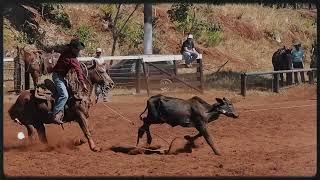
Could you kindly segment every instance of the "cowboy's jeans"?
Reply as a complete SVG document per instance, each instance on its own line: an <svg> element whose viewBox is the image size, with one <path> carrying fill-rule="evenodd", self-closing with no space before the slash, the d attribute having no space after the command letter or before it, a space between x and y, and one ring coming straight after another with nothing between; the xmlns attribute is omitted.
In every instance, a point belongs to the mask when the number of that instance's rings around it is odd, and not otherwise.
<svg viewBox="0 0 320 180"><path fill-rule="evenodd" d="M183 59L185 60L186 64L190 64L191 63L197 59L198 55L197 53L189 52L184 51L182 55L183 55Z"/></svg>
<svg viewBox="0 0 320 180"><path fill-rule="evenodd" d="M53 71L52 78L52 79L55 84L57 92L57 97L55 103L55 105L53 109L53 114L57 114L60 111L64 112L64 107L68 99L68 92L66 86L66 82L64 78L60 75L54 72Z"/></svg>
<svg viewBox="0 0 320 180"><path fill-rule="evenodd" d="M293 68L296 69L303 69L304 67L303 62L293 62ZM298 76L298 72L294 72L294 77L295 83L299 83ZM305 79L304 72L300 72L301 81L304 82L305 82Z"/></svg>

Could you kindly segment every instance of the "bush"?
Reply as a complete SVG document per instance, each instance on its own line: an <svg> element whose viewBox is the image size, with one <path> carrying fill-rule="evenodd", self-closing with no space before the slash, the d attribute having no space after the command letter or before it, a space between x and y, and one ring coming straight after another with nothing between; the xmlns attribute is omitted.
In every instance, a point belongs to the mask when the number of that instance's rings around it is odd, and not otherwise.
<svg viewBox="0 0 320 180"><path fill-rule="evenodd" d="M192 7L192 4L189 4L184 3L180 4L173 4L170 10L168 10L168 13L171 21L174 23L178 30L179 31L183 32L183 35L185 32L189 32L191 31L194 19L190 14L190 7Z"/></svg>
<svg viewBox="0 0 320 180"><path fill-rule="evenodd" d="M119 36L119 45L121 46L125 44L128 44L129 47L132 47L137 48L139 44L142 44L143 40L143 33L144 35L143 29L143 25L142 25L129 21L125 27L123 29ZM122 19L117 25L119 30L122 26L123 26L124 22Z"/></svg>
<svg viewBox="0 0 320 180"><path fill-rule="evenodd" d="M63 6L60 4L56 4L56 5L48 3L44 3L42 4L43 8L44 17L49 19L52 22L56 24L60 25L65 28L71 28L71 24L69 15L65 12L64 11Z"/></svg>
<svg viewBox="0 0 320 180"><path fill-rule="evenodd" d="M194 25L190 32L190 33L194 34L195 39L199 41L199 43L202 43L207 46L214 46L219 44L222 40L222 30L220 26L220 25L213 23L208 23L201 21L195 20Z"/></svg>
<svg viewBox="0 0 320 180"><path fill-rule="evenodd" d="M90 27L86 25L82 25L78 27L74 35L75 36L81 40L85 45L85 49L84 50L86 54L94 55L95 49L96 48L99 46L99 42L102 40L98 38L93 38L96 37L97 37L97 35L93 28Z"/></svg>
<svg viewBox="0 0 320 180"><path fill-rule="evenodd" d="M213 46L218 44L222 41L221 32L219 31L208 31L207 34L208 37L206 42L207 42L209 46Z"/></svg>
<svg viewBox="0 0 320 180"><path fill-rule="evenodd" d="M69 19L69 15L66 13L65 12L57 11L55 15L54 21L55 23L60 25L65 28L71 28L71 23Z"/></svg>
<svg viewBox="0 0 320 180"><path fill-rule="evenodd" d="M183 36L186 32L193 34L195 38L196 39L208 46L213 46L219 44L222 40L222 30L218 24L214 23L209 23L199 20L194 16L196 15L191 15L190 8L193 4L188 4L182 3L184 4L173 4L171 8L168 12L170 19L175 25L179 31L183 32Z"/></svg>
<svg viewBox="0 0 320 180"><path fill-rule="evenodd" d="M113 14L114 13L116 8L115 5L111 4L107 4L99 6L99 9L106 14L111 13L109 14Z"/></svg>
<svg viewBox="0 0 320 180"><path fill-rule="evenodd" d="M85 25L81 25L76 31L76 34L79 39L84 43L87 43L92 37L92 29L89 27Z"/></svg>
<svg viewBox="0 0 320 180"><path fill-rule="evenodd" d="M169 16L171 21L181 22L185 22L188 18L190 9L191 6L192 8L192 4L180 3L179 4L175 3L171 6L171 9L169 10L168 11Z"/></svg>

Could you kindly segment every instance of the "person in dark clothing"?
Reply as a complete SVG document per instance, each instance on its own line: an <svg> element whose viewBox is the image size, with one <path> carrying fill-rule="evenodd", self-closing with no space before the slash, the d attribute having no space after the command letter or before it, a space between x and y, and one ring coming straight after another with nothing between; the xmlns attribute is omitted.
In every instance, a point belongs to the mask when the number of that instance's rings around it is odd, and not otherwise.
<svg viewBox="0 0 320 180"><path fill-rule="evenodd" d="M180 51L181 55L182 53L183 59L184 59L187 66L188 67L192 67L191 63L197 59L199 55L199 54L195 49L195 47L193 41L193 35L191 34L189 34L187 38L188 39L184 41Z"/></svg>
<svg viewBox="0 0 320 180"><path fill-rule="evenodd" d="M310 51L310 55L311 53L310 57L311 61L310 64L310 68L316 68L317 66L317 57L319 49L317 45L317 41L315 39L312 46L312 47Z"/></svg>
<svg viewBox="0 0 320 180"><path fill-rule="evenodd" d="M66 50L61 54L56 64L53 68L52 77L52 79L56 87L57 93L57 98L54 105L51 118L52 121L57 124L63 124L62 120L64 113L64 107L68 99L68 92L67 90L65 78L70 69L74 69L83 88L83 90L88 91L88 90L84 82L84 78L80 63L77 59L77 57L79 54L80 50L84 49L84 44L77 39L73 39L67 46Z"/></svg>

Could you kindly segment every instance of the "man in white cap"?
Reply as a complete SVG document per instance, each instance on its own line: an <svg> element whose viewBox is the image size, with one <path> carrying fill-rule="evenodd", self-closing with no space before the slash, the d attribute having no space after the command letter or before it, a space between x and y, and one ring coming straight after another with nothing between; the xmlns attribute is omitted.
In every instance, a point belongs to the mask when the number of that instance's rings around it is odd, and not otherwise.
<svg viewBox="0 0 320 180"><path fill-rule="evenodd" d="M96 87L95 91L98 101L98 99L101 93L104 101L107 101L107 97L110 90L114 87L114 83L110 77L107 73L107 63L101 58L102 50L101 48L97 48L96 51L96 55L92 61L92 65L96 64L95 65L95 67L97 71L97 73L99 73L104 80L105 83L103 84L98 84Z"/></svg>
<svg viewBox="0 0 320 180"><path fill-rule="evenodd" d="M192 67L191 63L196 60L199 54L195 49L193 41L193 36L192 34L188 34L187 38L188 39L184 41L182 46L180 52L183 56L184 61L185 60L187 68L188 67Z"/></svg>
<svg viewBox="0 0 320 180"><path fill-rule="evenodd" d="M304 67L304 66L303 62L305 57L303 49L302 50L301 44L300 42L296 40L293 45L294 47L291 52L291 54L293 58L292 61L294 70L295 69L303 69ZM299 83L298 78L298 72L294 72L294 75L295 83ZM303 82L305 82L304 72L300 72L301 80Z"/></svg>

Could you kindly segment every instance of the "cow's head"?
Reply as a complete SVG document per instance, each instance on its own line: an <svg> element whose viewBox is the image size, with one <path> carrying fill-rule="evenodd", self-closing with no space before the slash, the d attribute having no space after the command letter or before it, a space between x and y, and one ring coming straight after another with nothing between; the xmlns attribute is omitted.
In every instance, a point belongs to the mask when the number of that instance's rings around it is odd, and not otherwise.
<svg viewBox="0 0 320 180"><path fill-rule="evenodd" d="M232 102L228 99L224 97L222 98L224 99L218 98L216 98L217 103L215 105L216 110L221 114L223 114L229 117L238 118L238 116L234 109Z"/></svg>

